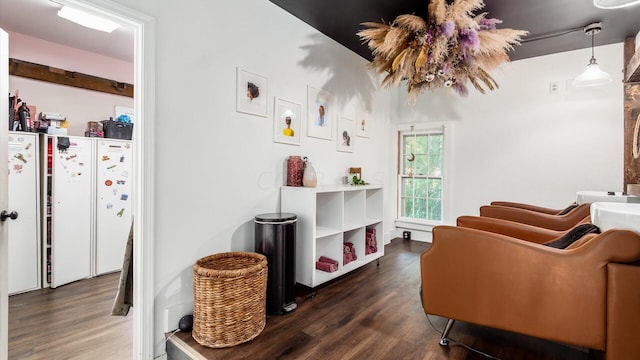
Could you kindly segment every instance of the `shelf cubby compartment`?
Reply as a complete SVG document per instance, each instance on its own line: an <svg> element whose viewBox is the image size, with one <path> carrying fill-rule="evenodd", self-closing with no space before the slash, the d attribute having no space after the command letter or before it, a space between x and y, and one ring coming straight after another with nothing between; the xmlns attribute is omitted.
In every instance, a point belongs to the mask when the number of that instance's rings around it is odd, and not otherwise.
<svg viewBox="0 0 640 360"><path fill-rule="evenodd" d="M325 282L339 276L343 273L342 268L343 267L342 260L342 234L336 234L316 239L315 254L314 260L315 278L312 282L317 284ZM315 268L315 262L322 256L338 261L338 270L334 272L328 272L316 269Z"/></svg>
<svg viewBox="0 0 640 360"><path fill-rule="evenodd" d="M382 239L382 222L378 222L367 226L364 231L364 248L363 252L366 259L373 259L382 256L382 248L384 245ZM368 242L370 241L369 237L373 236L375 240L376 246L376 251L374 252L367 253Z"/></svg>
<svg viewBox="0 0 640 360"><path fill-rule="evenodd" d="M345 264L343 259L343 268L348 271L351 269L358 267L364 264L365 252L364 242L365 230L364 226L359 228L345 232L343 238L343 244L346 244L348 242L353 244L353 249L356 255L356 259L346 264Z"/></svg>
<svg viewBox="0 0 640 360"><path fill-rule="evenodd" d="M342 202L343 200L342 193L336 192L320 192L316 194L316 236L323 236L341 232L342 230L342 219L343 213Z"/></svg>
<svg viewBox="0 0 640 360"><path fill-rule="evenodd" d="M344 217L343 230L347 231L364 226L365 216L365 191L363 190L344 191Z"/></svg>
<svg viewBox="0 0 640 360"><path fill-rule="evenodd" d="M366 189L366 222L367 225L378 222L382 221L383 217L383 188L378 188L374 189Z"/></svg>

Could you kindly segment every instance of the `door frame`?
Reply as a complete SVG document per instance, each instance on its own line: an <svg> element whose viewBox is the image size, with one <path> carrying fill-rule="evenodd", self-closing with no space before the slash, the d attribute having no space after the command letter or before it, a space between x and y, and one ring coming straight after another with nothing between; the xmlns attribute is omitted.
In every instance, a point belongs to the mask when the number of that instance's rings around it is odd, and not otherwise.
<svg viewBox="0 0 640 360"><path fill-rule="evenodd" d="M145 14L108 0L56 0L63 5L68 5L112 20L134 30L134 116L136 124L133 130L134 172L134 185L133 210L136 217L134 225L134 244L133 255L134 267L133 278L134 300L133 321L134 325L133 340L133 359L145 360L154 358L154 261L153 257L154 219L154 150L155 72L155 19ZM8 291L7 286L8 280L6 271L1 271L6 264L7 251L6 242L2 241L0 245L0 330L0 360L6 359L8 355ZM0 58L0 64L7 62L6 67L0 66L0 71L7 75L5 96L0 97L0 106L8 107L8 52L6 58ZM0 130L0 138L4 132L5 148L8 127L4 125L4 130ZM0 205L6 200L0 190ZM0 163L7 164L2 159L0 154ZM3 85L0 81L0 91ZM3 188L7 185L4 181Z"/></svg>
<svg viewBox="0 0 640 360"><path fill-rule="evenodd" d="M0 335L0 360L6 360L8 357L8 267L8 221L4 222L0 222ZM7 94L9 94L8 78L9 70L8 61L9 57L8 50L8 34L0 27L0 94L4 94L0 98L0 136L0 149L8 149L8 110L9 103ZM0 210L12 211L8 208L8 172L5 170L8 163L8 155L6 150L0 151L0 172Z"/></svg>

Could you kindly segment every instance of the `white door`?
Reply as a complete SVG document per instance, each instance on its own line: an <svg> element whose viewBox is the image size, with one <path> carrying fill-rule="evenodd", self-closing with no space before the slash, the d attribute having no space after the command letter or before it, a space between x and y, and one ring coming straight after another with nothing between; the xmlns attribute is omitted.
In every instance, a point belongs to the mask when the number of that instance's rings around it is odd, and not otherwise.
<svg viewBox="0 0 640 360"><path fill-rule="evenodd" d="M8 356L8 266L7 260L8 256L8 229L9 221L0 221L0 360L6 360ZM6 149L8 145L7 143L8 131L8 110L9 106L8 99L9 90L8 79L9 74L8 65L8 35L4 30L0 28L0 136L0 149ZM12 212L7 208L8 204L8 188L7 173L4 169L4 164L7 164L8 158L6 151L0 151L0 163L2 171L0 171L0 211L5 211Z"/></svg>
<svg viewBox="0 0 640 360"><path fill-rule="evenodd" d="M126 245L132 221L133 183L133 154L131 141L104 139L96 139L96 217L95 221L96 247L95 255L96 259L96 275L117 271L121 269Z"/></svg>
<svg viewBox="0 0 640 360"><path fill-rule="evenodd" d="M9 294L23 292L39 288L40 281L39 210L39 166L38 135L33 133L19 132L10 132L8 139L8 161L9 209L18 212L19 217L13 221L9 227L8 262L9 271L8 290Z"/></svg>
<svg viewBox="0 0 640 360"><path fill-rule="evenodd" d="M52 142L51 207L52 239L51 244L51 287L56 287L91 276L92 224L93 189L94 175L93 162L94 156L92 138L68 137L70 146L66 149L59 148L61 137L51 137Z"/></svg>

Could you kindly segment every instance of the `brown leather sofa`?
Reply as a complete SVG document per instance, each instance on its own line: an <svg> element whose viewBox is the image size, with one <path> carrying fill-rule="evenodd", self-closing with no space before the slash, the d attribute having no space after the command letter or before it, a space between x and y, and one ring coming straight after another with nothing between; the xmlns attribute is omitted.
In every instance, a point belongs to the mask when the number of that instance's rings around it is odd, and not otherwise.
<svg viewBox="0 0 640 360"><path fill-rule="evenodd" d="M486 205L480 207L480 216L502 219L549 229L563 231L569 229L585 219L588 216L590 216L590 204L581 204L563 215L559 215L549 214L528 209L508 206L496 205Z"/></svg>
<svg viewBox="0 0 640 360"><path fill-rule="evenodd" d="M445 344L454 319L600 351L610 360L640 359L640 241L640 234L626 230L610 230L601 234L589 234L566 249L556 249L539 244L481 230L449 226L438 226L433 229L433 244L421 256L422 303L425 313L450 318L440 344Z"/></svg>

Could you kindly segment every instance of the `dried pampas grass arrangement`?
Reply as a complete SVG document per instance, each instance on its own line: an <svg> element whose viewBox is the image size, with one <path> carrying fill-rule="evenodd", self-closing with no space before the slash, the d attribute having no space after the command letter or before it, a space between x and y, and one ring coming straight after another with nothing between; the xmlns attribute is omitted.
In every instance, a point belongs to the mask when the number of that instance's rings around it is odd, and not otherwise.
<svg viewBox="0 0 640 360"><path fill-rule="evenodd" d="M385 87L394 86L406 79L409 100L415 102L417 95L426 89L430 90L441 87L454 89L462 96L468 95L467 83L471 83L476 90L484 94L486 89L493 90L499 86L489 73L502 63L510 61L506 52L513 49L513 45L519 45L522 36L528 35L528 31L496 28L502 21L498 19L486 18L486 12L474 16L474 12L484 7L483 0L454 0L449 4L444 0L430 0L428 7L429 20L413 15L400 15L390 24L371 22L361 23L366 28L356 33L372 51L374 58L369 67L379 73L387 73L381 85Z"/></svg>

